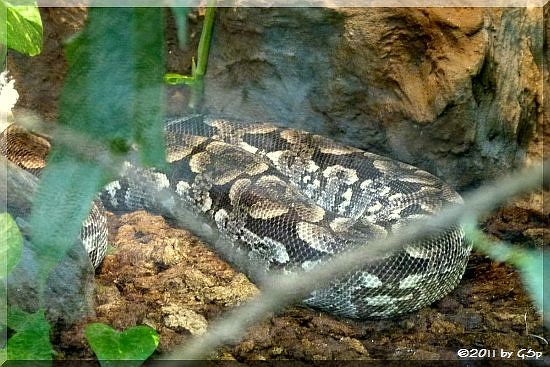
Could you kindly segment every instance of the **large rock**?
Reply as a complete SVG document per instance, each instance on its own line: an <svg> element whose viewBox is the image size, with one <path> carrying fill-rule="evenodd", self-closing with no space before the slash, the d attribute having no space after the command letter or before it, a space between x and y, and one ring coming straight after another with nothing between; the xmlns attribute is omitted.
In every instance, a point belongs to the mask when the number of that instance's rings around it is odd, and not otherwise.
<svg viewBox="0 0 550 367"><path fill-rule="evenodd" d="M32 243L25 239L21 260L9 275L7 285L7 299L9 307L15 307L28 312L35 312L44 306L46 313L46 317L51 322L66 326L71 325L79 321L84 317L94 314L93 306L94 298L94 271L87 253L80 242L75 242L64 258L49 275L44 295L41 296L39 287L40 275L37 270L41 261L40 250L33 247ZM39 303L42 296L43 304Z"/></svg>
<svg viewBox="0 0 550 367"><path fill-rule="evenodd" d="M39 287L42 275L38 271L40 261L44 261L44 256L39 249L29 241L30 233L29 226L26 220L30 211L33 196L38 183L37 178L8 161L0 154L0 192L5 192L5 196L0 197L0 208L5 208L16 220L24 236L24 243L21 260L8 276L7 283L7 303L9 307L16 307L28 312L35 312L41 308L45 308L47 318L52 322L64 325L70 325L93 313L94 277L94 270L88 254L80 240L76 240L66 255L55 267L48 277L43 295Z"/></svg>
<svg viewBox="0 0 550 367"><path fill-rule="evenodd" d="M419 165L461 189L498 175L523 163L523 157L536 126L542 137L542 77L544 30L550 27L540 8L220 8L217 12L214 34L206 77L205 112L241 119L268 119L331 136L343 142ZM61 41L82 26L86 9L70 8L40 8L45 26L44 53L34 59L9 52L8 63L21 97L18 106L31 109L49 118L56 117L56 101L66 67L61 47ZM185 72L190 65L184 65L195 52L201 24L190 20L189 45L183 50L177 50L174 30L168 34L168 62L170 71ZM169 111L185 113L185 100L173 97Z"/></svg>
<svg viewBox="0 0 550 367"><path fill-rule="evenodd" d="M443 178L458 188L466 188L521 164L528 144L534 133L536 124L542 122L543 8L468 9L356 8L273 8L219 9L206 78L205 112L246 120L267 119L327 135L346 143L417 165Z"/></svg>

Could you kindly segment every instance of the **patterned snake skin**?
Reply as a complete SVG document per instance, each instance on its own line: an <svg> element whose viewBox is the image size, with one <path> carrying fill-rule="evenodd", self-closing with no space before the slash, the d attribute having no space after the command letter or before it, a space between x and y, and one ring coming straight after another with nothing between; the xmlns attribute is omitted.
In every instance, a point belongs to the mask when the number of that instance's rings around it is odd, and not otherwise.
<svg viewBox="0 0 550 367"><path fill-rule="evenodd" d="M326 138L301 131L279 127L266 123L250 124L197 116L167 121L166 129L168 172L138 169L128 163L120 179L108 185L100 196L107 209L118 211L145 209L158 212L155 189L172 189L181 201L191 207L196 215L208 219L231 245L229 261L253 280L259 281L266 275L276 271L290 272L322 266L327 257L384 237L410 222L437 213L444 205L463 202L460 196L441 180L417 168L391 159L338 144ZM409 243L402 250L367 265L352 269L323 288L313 291L303 302L308 305L337 315L354 318L389 317L415 310L443 297L457 285L465 269L471 246L464 243L462 230L457 227L418 243ZM96 202L83 226L81 237L96 267L105 255L107 229L100 202ZM2 153L12 159L32 155L28 146L25 151L9 149L3 136ZM143 192L142 180L149 182L154 191ZM32 171L32 167L20 163L23 168ZM130 170L139 174L126 175ZM11 134L12 143L17 134ZM159 213L168 216L172 213Z"/></svg>
<svg viewBox="0 0 550 367"><path fill-rule="evenodd" d="M155 209L154 193L140 191L138 181L146 180L159 189L169 187L200 216L208 218L232 245L228 260L252 279L259 281L267 274L276 271L289 272L322 266L327 257L386 236L409 222L435 213L445 205L462 202L460 196L441 180L412 166L354 148L341 145L321 136L265 123L250 124L197 116L168 121L166 128L168 172L142 171L137 177L121 179L108 185L102 196L105 205L113 210ZM409 243L404 249L376 262L351 270L324 288L315 290L303 303L337 315L354 318L387 317L412 311L440 299L457 285L464 272L471 247L464 242L461 228L451 228L446 232L418 243Z"/></svg>
<svg viewBox="0 0 550 367"><path fill-rule="evenodd" d="M26 171L36 176L39 176L46 163L46 158L51 146L48 140L25 129L15 124L8 124L0 133L0 153L21 168ZM102 203L96 199L92 204L90 213L83 223L80 232L80 238L87 252L94 267L98 267L105 256L107 247L107 237L108 233L107 222Z"/></svg>

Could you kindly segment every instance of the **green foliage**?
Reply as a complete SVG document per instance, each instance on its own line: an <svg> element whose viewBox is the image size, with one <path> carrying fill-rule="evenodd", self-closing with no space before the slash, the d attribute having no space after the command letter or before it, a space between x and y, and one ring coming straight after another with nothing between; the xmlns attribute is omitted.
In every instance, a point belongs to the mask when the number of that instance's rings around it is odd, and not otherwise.
<svg viewBox="0 0 550 367"><path fill-rule="evenodd" d="M158 335L154 329L146 326L138 326L130 328L122 332L119 332L104 324L99 323L95 323L87 326L85 330L85 335L87 340L97 357L103 367L120 365L115 361L126 360L123 366L139 366L153 353L158 345L159 339Z"/></svg>
<svg viewBox="0 0 550 367"><path fill-rule="evenodd" d="M33 208L30 218L33 245L40 250L36 253L39 267L38 274L43 283L38 286L43 287L51 270L60 262L78 237L83 221L91 209L91 202L99 189L105 177L102 169L97 163L80 160L67 154L59 158L55 165L51 165L43 171L41 182L33 203Z"/></svg>
<svg viewBox="0 0 550 367"><path fill-rule="evenodd" d="M466 224L464 226L467 239L474 244L475 248L489 256L492 260L500 262L506 262L518 269L525 287L538 309L542 312L546 326L550 328L550 286L543 279L550 279L544 275L550 268L550 252L542 250L528 250L502 243L495 242L490 240L479 230L472 224Z"/></svg>
<svg viewBox="0 0 550 367"><path fill-rule="evenodd" d="M36 1L16 1L17 6L6 0L0 0L0 42L10 48L27 55L32 56L38 55L42 49L43 28L39 12ZM6 23L6 27L1 26Z"/></svg>
<svg viewBox="0 0 550 367"><path fill-rule="evenodd" d="M83 221L89 212L92 200L103 185L115 177L112 171L96 158L100 155L121 156L128 152L130 146L138 146L143 165L165 165L164 148L164 84L164 21L162 8L90 8L86 28L66 44L69 68L60 102L60 124L64 126L63 133L70 131L82 144L68 146L55 136L47 167L43 172L30 217L33 246L39 248L39 273L43 283L38 286L43 290L49 273L62 259L77 237ZM9 328L15 331L8 341L6 349L0 350L0 358L35 360L51 359L53 351L49 339L50 327L44 317L44 310L31 315L15 309L9 309L7 319ZM157 348L158 337L155 331L146 327L133 328L119 334L105 325L93 324L85 332L100 359L123 359L144 360ZM13 220L6 214L0 218L0 235L7 240L0 249L2 257L2 277L18 263L21 254L22 238ZM107 149L98 152L96 141Z"/></svg>
<svg viewBox="0 0 550 367"><path fill-rule="evenodd" d="M23 242L22 236L15 222L9 213L0 213L0 279L5 279L14 267L18 264L21 257Z"/></svg>
<svg viewBox="0 0 550 367"><path fill-rule="evenodd" d="M4 300L0 304L0 325L5 326L4 324L7 317L7 305L5 301L7 298L6 280L8 275L19 262L21 258L23 243L23 238L16 223L9 213L1 213L0 216L0 286L0 300ZM2 355L0 352L0 363L7 358L7 355Z"/></svg>
<svg viewBox="0 0 550 367"><path fill-rule="evenodd" d="M0 349L0 362L7 359L12 360L52 360L53 349L49 339L50 327L44 315L44 310L40 310L35 313L30 314L12 307L7 309L4 301L1 306L1 312L0 319L2 322L7 321L7 327L16 332L9 338L6 348ZM21 258L23 243L23 238L13 218L7 213L0 213L0 279L5 281L8 275L19 262ZM0 291L2 295L1 299L6 300L6 289L3 285Z"/></svg>
<svg viewBox="0 0 550 367"><path fill-rule="evenodd" d="M191 76L187 76L175 73L167 73L164 77L165 83L172 85L177 85L182 84L190 86L192 89L192 94L190 104L190 109L195 109L200 102L203 94L204 86L204 75L205 75L211 41L216 8L211 5L206 10L202 32L198 47L197 56L197 64L193 58Z"/></svg>
<svg viewBox="0 0 550 367"><path fill-rule="evenodd" d="M162 8L90 8L86 28L67 44L67 53L69 60L69 69L60 103L60 123L85 134L88 139L98 139L112 148L112 153L126 153L130 145L135 144L139 147L143 164L161 166L165 163L164 154L163 112L164 98L162 79L164 72L164 14Z"/></svg>
<svg viewBox="0 0 550 367"><path fill-rule="evenodd" d="M138 146L143 164L164 166L163 104L163 80L169 84L184 84L193 87L192 108L198 104L204 88L203 79L205 74L212 35L215 7L207 7L197 54L197 63L193 59L191 76L176 74L164 74L164 29L163 8L90 8L86 28L66 45L70 67L60 101L60 124L82 135L83 140L99 141L108 148L110 154L121 156L128 152L132 145ZM58 264L77 237L83 220L89 212L92 199L104 184L115 178L107 168L95 160L97 155L93 148L80 147L80 153L66 146L54 142L47 169L43 173L41 183L30 219L34 244L41 247L41 278L46 279L49 272ZM117 365L117 360L128 360L124 365L139 365L155 351L159 341L157 331L145 326L137 326L120 333L105 324L89 324L85 331L86 338L103 366ZM544 288L544 270L550 268L550 253L541 251L537 252L518 249L505 244L491 244L479 230L468 228L467 234L477 247L497 261L507 261L519 269L527 289L544 315L547 323L550 319L550 292ZM53 351L49 339L50 327L45 318L43 310L30 314L11 308L7 314L7 326L15 332L7 342L7 349L0 350L0 358L51 360ZM36 3L15 6L5 0L0 0L0 24L7 23L6 32L0 34L0 42L5 41L8 47L32 56L41 52L43 28ZM12 218L2 213L0 219L0 278L5 279L10 270L16 266L21 256L22 238ZM180 46L185 43L187 8L173 7L172 11L176 21ZM83 149L91 154L82 154Z"/></svg>
<svg viewBox="0 0 550 367"><path fill-rule="evenodd" d="M16 332L10 338L7 343L7 360L51 360L54 351L50 342L50 326L45 317L44 310L40 310L33 314L29 314L20 310L10 308L7 320L9 328Z"/></svg>
<svg viewBox="0 0 550 367"><path fill-rule="evenodd" d="M516 266L520 270L521 278L538 309L542 311L544 321L546 326L550 329L550 286L548 283L550 267L550 251L527 251L521 260Z"/></svg>
<svg viewBox="0 0 550 367"><path fill-rule="evenodd" d="M33 245L40 248L41 279L46 279L47 275L64 256L78 235L82 223L90 209L93 198L103 185L117 177L105 165L95 159L99 156L121 156L133 145L138 146L143 164L165 165L164 150L163 115L164 33L163 8L90 8L85 29L67 44L69 68L61 98L59 123L75 133L83 143L76 147L63 145L54 135L54 143L36 195L30 219ZM109 152L97 150L97 142L109 148Z"/></svg>

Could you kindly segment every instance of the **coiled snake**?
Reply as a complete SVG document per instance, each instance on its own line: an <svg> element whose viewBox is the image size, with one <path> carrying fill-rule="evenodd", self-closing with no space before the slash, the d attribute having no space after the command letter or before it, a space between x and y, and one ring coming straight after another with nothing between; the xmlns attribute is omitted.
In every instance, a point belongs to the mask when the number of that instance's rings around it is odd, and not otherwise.
<svg viewBox="0 0 550 367"><path fill-rule="evenodd" d="M244 123L198 116L169 120L166 125L167 159L170 165L168 173L145 170L133 178L122 173L121 179L108 185L100 196L106 207L119 211L155 208L154 195L140 191L136 180L145 179L160 188L169 187L199 215L207 217L232 245L238 268L254 280L274 271L308 270L322 265L327 257L386 236L411 221L434 214L447 204L461 203L462 199L451 187L429 173L398 161L339 144L324 137L267 123ZM440 299L457 285L465 269L471 247L464 243L462 229L456 227L418 243L409 243L401 250L373 263L349 271L323 288L313 291L303 303L337 315L354 318L387 317L412 311ZM101 239L88 249L97 264L104 252ZM89 217L87 225L102 220ZM90 236L84 229L81 236Z"/></svg>

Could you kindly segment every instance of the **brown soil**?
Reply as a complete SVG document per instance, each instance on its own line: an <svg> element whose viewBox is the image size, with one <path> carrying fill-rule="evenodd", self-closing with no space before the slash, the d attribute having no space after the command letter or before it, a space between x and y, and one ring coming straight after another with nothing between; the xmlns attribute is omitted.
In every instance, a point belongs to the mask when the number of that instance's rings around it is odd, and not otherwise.
<svg viewBox="0 0 550 367"><path fill-rule="evenodd" d="M474 252L462 281L456 290L437 303L412 314L391 320L359 321L336 318L320 312L298 306L292 306L254 326L239 344L221 348L217 353L218 358L240 360L263 359L347 359L414 359L418 360L457 359L457 352L460 348L517 351L528 348L548 354L549 334L525 292L517 272L507 265L496 263ZM96 315L65 331L58 331L55 336L56 348L60 353L58 358L77 359L94 357L83 336L83 326L90 322L104 322L118 329L144 324L154 327L160 334L159 353L169 351L192 336L203 333L210 321L259 292L244 276L235 271L186 231L173 228L162 218L143 212L135 212L118 217L110 216L112 250L97 272L97 300ZM8 68L15 79L20 98L18 106L30 109L50 119L56 117L56 104L66 66L61 50L61 40L81 26L85 15L83 9L41 9L45 26L45 46L43 54L33 59L10 53ZM483 227L491 236L529 247L547 246L549 242L548 216L542 209L548 205L547 198L540 193L528 196L497 211L485 220ZM530 152L531 160L540 160L542 156L542 135L548 136L548 129L542 129Z"/></svg>
<svg viewBox="0 0 550 367"><path fill-rule="evenodd" d="M548 347L538 336L548 338L541 321L524 290L516 271L509 266L492 262L483 256L473 254L464 277L458 288L439 302L416 313L392 320L356 321L338 318L299 306L292 306L254 326L240 344L220 349L218 356L240 360L261 359L422 359L455 359L460 348L482 348L515 351L525 348L548 352ZM136 212L119 217L111 217L112 230L111 242L116 248L107 257L98 272L97 316L60 335L59 347L68 358L93 358L82 336L82 326L91 321L104 322L121 330L134 325L145 324L153 327L161 334L159 352L168 351L191 336L203 333L210 321L259 292L244 276L235 271L186 231L172 228L163 218L143 212ZM537 246L542 242L541 233L547 230L548 221L535 211L527 211L515 206L507 206L489 219L485 225L489 232Z"/></svg>

